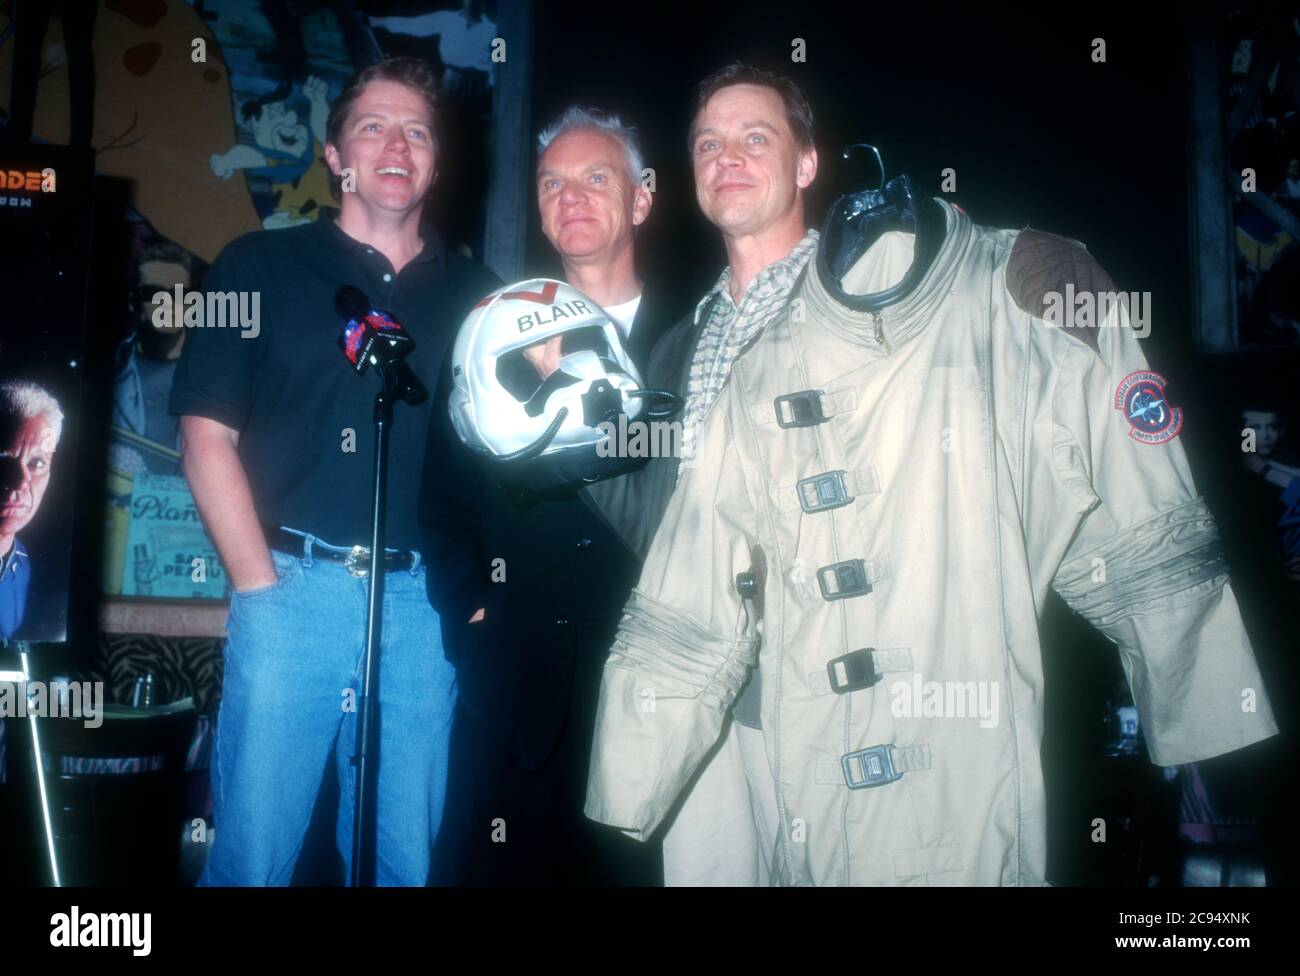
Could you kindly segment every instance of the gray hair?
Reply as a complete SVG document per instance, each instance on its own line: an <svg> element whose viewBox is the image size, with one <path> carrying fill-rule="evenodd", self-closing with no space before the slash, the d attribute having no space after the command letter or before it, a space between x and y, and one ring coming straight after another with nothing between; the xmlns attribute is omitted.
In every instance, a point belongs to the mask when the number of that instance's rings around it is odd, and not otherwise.
<svg viewBox="0 0 1300 976"><path fill-rule="evenodd" d="M27 420L44 416L53 433L55 447L61 437L64 420L64 414L57 400L44 388L34 383L18 380L0 381L0 414ZM7 445L0 445L0 449L7 449Z"/></svg>
<svg viewBox="0 0 1300 976"><path fill-rule="evenodd" d="M592 129L614 137L623 147L631 182L635 185L641 181L644 165L644 160L636 129L624 123L618 115L591 108L574 105L569 107L553 122L541 131L537 138L539 159L554 139L571 130L578 129Z"/></svg>

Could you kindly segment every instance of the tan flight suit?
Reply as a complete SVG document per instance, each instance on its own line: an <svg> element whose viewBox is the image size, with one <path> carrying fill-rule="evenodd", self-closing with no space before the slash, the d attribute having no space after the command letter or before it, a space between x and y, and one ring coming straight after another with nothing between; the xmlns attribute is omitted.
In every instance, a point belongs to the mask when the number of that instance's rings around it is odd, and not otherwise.
<svg viewBox="0 0 1300 976"><path fill-rule="evenodd" d="M1031 885L1045 882L1046 836L1041 751L1044 684L1037 617L1050 587L1118 646L1153 760L1164 766L1206 759L1273 735L1276 727L1226 572L1214 522L1193 484L1171 409L1148 384L1145 402L1166 427L1140 440L1122 394L1148 367L1123 307L1112 307L1101 327L1064 327L1044 319L1044 302L1057 292L1097 293L1114 287L1080 246L1048 234L981 228L956 208L937 200L947 222L943 244L921 283L877 316L836 300L813 263L787 309L740 359L702 427L696 459L684 465L605 668L586 810L589 817L644 837L659 825L717 739L751 667L760 668L762 726L781 824L772 868L776 883L848 885ZM888 233L848 270L841 285L850 296L874 293L897 281L911 261L911 235Z"/></svg>

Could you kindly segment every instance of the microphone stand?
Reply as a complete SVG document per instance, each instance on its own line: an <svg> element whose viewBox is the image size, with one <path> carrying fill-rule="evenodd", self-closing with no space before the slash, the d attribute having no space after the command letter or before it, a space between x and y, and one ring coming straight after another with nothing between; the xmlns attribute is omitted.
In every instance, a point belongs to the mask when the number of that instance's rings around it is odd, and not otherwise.
<svg viewBox="0 0 1300 976"><path fill-rule="evenodd" d="M363 861L370 852L371 836L367 829L374 811L374 790L370 781L370 759L374 746L375 711L372 700L377 703L378 663L381 641L384 584L386 495L389 435L393 420L393 405L399 401L417 402L418 382L399 360L377 363L383 384L375 399L374 418L376 435L373 472L372 520L365 652L358 706L356 746L353 761L356 768L351 883L354 887L371 881L369 871L363 872Z"/></svg>

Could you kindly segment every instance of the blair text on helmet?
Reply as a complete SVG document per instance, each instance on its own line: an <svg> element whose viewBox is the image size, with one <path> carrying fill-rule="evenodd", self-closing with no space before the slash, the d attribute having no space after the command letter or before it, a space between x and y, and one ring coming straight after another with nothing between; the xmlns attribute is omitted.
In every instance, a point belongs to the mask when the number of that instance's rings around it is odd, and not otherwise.
<svg viewBox="0 0 1300 976"><path fill-rule="evenodd" d="M561 319L566 318L592 314L592 309L583 301L576 299L544 307L535 312L531 312L517 318L518 330L522 333L534 328L551 324Z"/></svg>

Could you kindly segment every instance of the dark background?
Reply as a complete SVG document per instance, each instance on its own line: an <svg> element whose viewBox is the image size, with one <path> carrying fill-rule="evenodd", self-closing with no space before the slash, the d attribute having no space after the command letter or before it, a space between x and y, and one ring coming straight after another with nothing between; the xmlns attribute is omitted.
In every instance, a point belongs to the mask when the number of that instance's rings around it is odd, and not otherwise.
<svg viewBox="0 0 1300 976"><path fill-rule="evenodd" d="M1033 226L1084 241L1123 288L1155 292L1159 334L1186 323L1186 83L1181 20L1175 8L1141 4L1074 12L1045 5L996 13L978 5L912 4L896 10L883 5L785 4L726 5L726 16L709 16L707 4L662 4L652 11L602 9L571 2L540 3L536 11L534 129L539 129L572 102L618 110L641 131L647 164L656 170L658 193L640 247L649 271L698 296L726 264L719 237L697 212L686 145L694 85L733 57L764 64L791 76L813 105L821 166L809 209L817 221L840 191L876 183L875 163L837 158L843 145L864 140L880 147L889 176L906 171L925 189L937 194L943 168L956 170L957 191L947 196L984 225L1007 227ZM550 251L533 216L529 255L546 261ZM791 40L807 40L807 64L790 63ZM1092 38L1106 39L1106 64L1091 62Z"/></svg>

